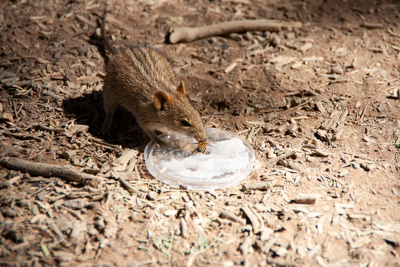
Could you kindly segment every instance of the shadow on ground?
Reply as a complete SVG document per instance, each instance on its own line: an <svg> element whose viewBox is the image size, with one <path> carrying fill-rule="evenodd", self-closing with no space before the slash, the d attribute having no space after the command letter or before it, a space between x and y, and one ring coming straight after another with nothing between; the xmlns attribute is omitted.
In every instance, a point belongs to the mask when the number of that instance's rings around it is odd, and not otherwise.
<svg viewBox="0 0 400 267"><path fill-rule="evenodd" d="M148 137L144 134L138 125L133 115L120 106L115 113L113 123L109 135L104 135L100 134L101 125L105 117L105 113L103 109L101 92L94 92L90 94L86 94L76 98L71 98L64 100L63 105L64 113L69 117L75 119L77 124L89 125L89 132L94 136L113 144L120 145L124 147L136 147L145 144L149 141Z"/></svg>

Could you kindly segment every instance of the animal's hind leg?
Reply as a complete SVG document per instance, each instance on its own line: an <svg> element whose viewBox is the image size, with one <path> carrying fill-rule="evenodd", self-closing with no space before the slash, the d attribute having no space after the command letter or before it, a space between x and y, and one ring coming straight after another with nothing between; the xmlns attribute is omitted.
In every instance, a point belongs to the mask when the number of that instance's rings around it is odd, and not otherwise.
<svg viewBox="0 0 400 267"><path fill-rule="evenodd" d="M102 125L100 134L109 134L110 129L112 124L114 114L116 109L118 105L112 98L106 94L103 93L104 99L103 98L104 103L104 107L106 115L106 117Z"/></svg>

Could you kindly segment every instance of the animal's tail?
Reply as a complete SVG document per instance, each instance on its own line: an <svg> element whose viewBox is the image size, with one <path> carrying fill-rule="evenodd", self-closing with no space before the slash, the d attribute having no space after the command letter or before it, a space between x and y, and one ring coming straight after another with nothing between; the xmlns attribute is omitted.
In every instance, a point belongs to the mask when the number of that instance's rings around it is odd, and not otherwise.
<svg viewBox="0 0 400 267"><path fill-rule="evenodd" d="M111 45L106 36L105 28L107 12L107 9L105 9L103 15L103 19L101 27L101 32L104 42L106 46L113 54L117 54L117 50Z"/></svg>

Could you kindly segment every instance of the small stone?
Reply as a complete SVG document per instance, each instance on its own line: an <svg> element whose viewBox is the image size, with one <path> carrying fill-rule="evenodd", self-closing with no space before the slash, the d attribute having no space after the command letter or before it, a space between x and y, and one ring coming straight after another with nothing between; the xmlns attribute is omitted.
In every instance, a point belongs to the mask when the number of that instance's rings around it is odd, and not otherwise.
<svg viewBox="0 0 400 267"><path fill-rule="evenodd" d="M275 231L269 228L265 228L261 233L260 239L261 241L265 241L269 240L271 236L274 232Z"/></svg>
<svg viewBox="0 0 400 267"><path fill-rule="evenodd" d="M279 36L275 34L274 34L271 40L270 41L271 45L274 46L278 46L281 42L281 40Z"/></svg>
<svg viewBox="0 0 400 267"><path fill-rule="evenodd" d="M101 208L101 203L96 201L96 202L89 203L86 207L88 209L97 209Z"/></svg>
<svg viewBox="0 0 400 267"><path fill-rule="evenodd" d="M381 112L385 111L386 108L385 103L381 103L377 108L377 111L380 112Z"/></svg>
<svg viewBox="0 0 400 267"><path fill-rule="evenodd" d="M105 239L101 240L99 247L102 248L104 248L108 246L111 247L111 241L110 243L109 239Z"/></svg>
<svg viewBox="0 0 400 267"><path fill-rule="evenodd" d="M375 168L374 164L368 164L364 162L362 162L361 164L360 162L360 167L366 171L371 171Z"/></svg>
<svg viewBox="0 0 400 267"><path fill-rule="evenodd" d="M107 238L114 239L116 238L117 230L118 232L118 227L106 227L104 230L104 236Z"/></svg>
<svg viewBox="0 0 400 267"><path fill-rule="evenodd" d="M287 253L287 249L283 247L275 246L271 248L271 252L272 250L276 255L280 257L284 257Z"/></svg>
<svg viewBox="0 0 400 267"><path fill-rule="evenodd" d="M172 216L176 216L176 215L178 211L176 210L168 210L164 212L164 215L168 217Z"/></svg>
<svg viewBox="0 0 400 267"><path fill-rule="evenodd" d="M331 72L331 73L336 74L343 74L343 72L344 72L342 68L335 66L336 67L332 67Z"/></svg>
<svg viewBox="0 0 400 267"><path fill-rule="evenodd" d="M18 216L17 212L14 210L10 208L9 208L5 210L3 214L6 218L7 217L13 218L17 216Z"/></svg>
<svg viewBox="0 0 400 267"><path fill-rule="evenodd" d="M97 27L95 31L95 35L98 37L99 37L103 36L101 35L101 31L100 27Z"/></svg>
<svg viewBox="0 0 400 267"><path fill-rule="evenodd" d="M393 187L391 190L394 196L395 195L396 197L399 196L399 193L397 189Z"/></svg>
<svg viewBox="0 0 400 267"><path fill-rule="evenodd" d="M275 126L271 125L265 125L267 126L262 126L263 132L266 133L271 133L273 130L274 132Z"/></svg>
<svg viewBox="0 0 400 267"><path fill-rule="evenodd" d="M87 200L83 199L71 199L73 200L68 200L64 201L63 205L66 207L74 209L81 209L87 206Z"/></svg>
<svg viewBox="0 0 400 267"><path fill-rule="evenodd" d="M3 116L1 117L4 121L9 122L14 122L14 120L12 114L5 112L1 115Z"/></svg>
<svg viewBox="0 0 400 267"><path fill-rule="evenodd" d="M271 159L276 157L276 155L274 149L270 148L272 149L269 149L267 154L267 158Z"/></svg>
<svg viewBox="0 0 400 267"><path fill-rule="evenodd" d="M352 166L354 169L361 170L361 167L359 163L353 163Z"/></svg>
<svg viewBox="0 0 400 267"><path fill-rule="evenodd" d="M344 177L348 175L349 174L349 170L345 169L347 170L343 170L343 171L339 173L338 177Z"/></svg>
<svg viewBox="0 0 400 267"><path fill-rule="evenodd" d="M87 132L89 128L89 126L87 125L74 124L76 125L72 125L66 132L67 136L71 136L78 133Z"/></svg>
<svg viewBox="0 0 400 267"><path fill-rule="evenodd" d="M294 32L289 32L284 35L286 35L286 39L294 39L296 36Z"/></svg>
<svg viewBox="0 0 400 267"><path fill-rule="evenodd" d="M327 131L319 129L315 134L320 140L328 142L330 141L330 138Z"/></svg>
<svg viewBox="0 0 400 267"><path fill-rule="evenodd" d="M147 199L151 201L155 201L158 195L156 192L152 191L150 191L147 195Z"/></svg>
<svg viewBox="0 0 400 267"><path fill-rule="evenodd" d="M70 160L76 153L76 151L72 150L66 150L68 151L64 151L62 155L66 160Z"/></svg>
<svg viewBox="0 0 400 267"><path fill-rule="evenodd" d="M86 230L87 226L87 224L86 222L75 221L72 225L72 229L69 235L70 238L77 238L80 236L82 236L82 233ZM91 233L91 235L96 235L98 234L96 229L92 228L90 229L95 232L95 234Z"/></svg>
<svg viewBox="0 0 400 267"><path fill-rule="evenodd" d="M300 51L304 53L305 52L313 47L313 44L311 43L306 43L300 47Z"/></svg>
<svg viewBox="0 0 400 267"><path fill-rule="evenodd" d="M99 234L99 232L96 228L92 227L88 227L87 232L90 236L98 236Z"/></svg>
<svg viewBox="0 0 400 267"><path fill-rule="evenodd" d="M19 204L21 207L30 209L32 205L31 201L28 199L21 199L20 201L19 199Z"/></svg>
<svg viewBox="0 0 400 267"><path fill-rule="evenodd" d="M11 183L8 181L1 181L0 184L0 189L2 189L7 188L11 186Z"/></svg>
<svg viewBox="0 0 400 267"><path fill-rule="evenodd" d="M46 192L44 191L41 192L37 194L37 199L40 201L44 201L46 197Z"/></svg>
<svg viewBox="0 0 400 267"><path fill-rule="evenodd" d="M95 225L97 229L102 230L106 227L104 219L103 219L99 217L95 218L96 222L95 220Z"/></svg>
<svg viewBox="0 0 400 267"><path fill-rule="evenodd" d="M320 111L322 113L326 113L326 110L321 101L317 101L315 104L315 106L319 112Z"/></svg>

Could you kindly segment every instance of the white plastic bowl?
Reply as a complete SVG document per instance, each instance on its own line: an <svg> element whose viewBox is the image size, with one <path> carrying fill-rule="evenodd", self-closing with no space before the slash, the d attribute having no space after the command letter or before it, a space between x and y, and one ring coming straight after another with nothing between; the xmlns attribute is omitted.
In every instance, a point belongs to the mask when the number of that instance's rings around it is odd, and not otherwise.
<svg viewBox="0 0 400 267"><path fill-rule="evenodd" d="M163 182L173 186L181 186L187 189L200 190L213 190L236 185L248 176L252 171L255 159L255 153L251 145L245 140L229 132L213 128L206 128L207 149L205 154L200 153L192 154L192 152L197 146L197 142L192 138L182 134L170 132L163 134L159 137L166 145L166 147L161 147L153 141L146 146L144 152L144 157L147 168L151 175Z"/></svg>

